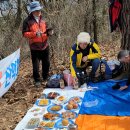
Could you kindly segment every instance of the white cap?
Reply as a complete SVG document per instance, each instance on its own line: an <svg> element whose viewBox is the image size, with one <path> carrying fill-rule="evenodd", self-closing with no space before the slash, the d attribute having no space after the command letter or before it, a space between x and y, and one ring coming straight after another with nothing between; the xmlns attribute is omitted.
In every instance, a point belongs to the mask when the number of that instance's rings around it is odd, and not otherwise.
<svg viewBox="0 0 130 130"><path fill-rule="evenodd" d="M81 32L77 37L77 42L80 43L90 43L90 37L89 33L85 32Z"/></svg>

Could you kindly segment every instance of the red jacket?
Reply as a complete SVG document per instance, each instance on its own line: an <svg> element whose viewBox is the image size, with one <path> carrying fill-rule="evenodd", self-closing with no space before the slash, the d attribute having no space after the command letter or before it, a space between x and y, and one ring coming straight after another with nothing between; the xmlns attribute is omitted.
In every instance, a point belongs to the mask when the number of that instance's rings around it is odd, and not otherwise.
<svg viewBox="0 0 130 130"><path fill-rule="evenodd" d="M22 29L23 36L29 39L29 43L31 50L42 50L46 49L47 45L48 47L47 41L48 37L46 32L47 30L46 24L44 20L42 20L41 16L38 24L37 22L32 14L31 14L24 20L23 25L23 31ZM43 33L41 36L37 36L36 34L39 30L40 31Z"/></svg>

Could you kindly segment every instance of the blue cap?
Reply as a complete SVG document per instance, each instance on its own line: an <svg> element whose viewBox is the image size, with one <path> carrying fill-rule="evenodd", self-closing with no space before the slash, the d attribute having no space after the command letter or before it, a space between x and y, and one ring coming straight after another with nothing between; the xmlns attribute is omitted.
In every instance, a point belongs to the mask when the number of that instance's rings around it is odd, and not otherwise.
<svg viewBox="0 0 130 130"><path fill-rule="evenodd" d="M43 5L42 7L38 1L33 1L35 2L31 2L29 5L29 13L31 13L37 10L41 10L43 7Z"/></svg>

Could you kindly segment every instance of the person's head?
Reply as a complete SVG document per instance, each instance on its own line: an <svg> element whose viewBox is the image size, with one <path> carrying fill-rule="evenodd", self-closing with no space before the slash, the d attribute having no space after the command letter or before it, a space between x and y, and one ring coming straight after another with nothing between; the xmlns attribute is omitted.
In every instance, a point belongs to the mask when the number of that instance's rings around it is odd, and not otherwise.
<svg viewBox="0 0 130 130"><path fill-rule="evenodd" d="M130 51L126 50L121 50L118 54L118 56L117 57L120 62L122 62L126 63L130 62Z"/></svg>
<svg viewBox="0 0 130 130"><path fill-rule="evenodd" d="M90 37L89 33L85 32L81 32L77 37L77 42L78 46L82 49L85 49L90 42Z"/></svg>
<svg viewBox="0 0 130 130"><path fill-rule="evenodd" d="M34 16L39 17L41 14L41 9L43 8L38 1L33 1L35 2L31 2L29 6L29 12L31 15L31 12Z"/></svg>

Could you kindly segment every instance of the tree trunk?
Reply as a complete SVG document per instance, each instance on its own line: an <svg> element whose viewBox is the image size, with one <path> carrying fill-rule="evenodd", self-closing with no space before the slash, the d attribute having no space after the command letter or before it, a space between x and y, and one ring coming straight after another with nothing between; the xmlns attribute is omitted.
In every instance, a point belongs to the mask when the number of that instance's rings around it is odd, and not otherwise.
<svg viewBox="0 0 130 130"><path fill-rule="evenodd" d="M130 0L123 0L122 5L121 18L122 32L122 38L121 45L121 49L126 49L130 50Z"/></svg>
<svg viewBox="0 0 130 130"><path fill-rule="evenodd" d="M94 0L92 0L92 6L93 10L92 8L93 12L93 30L94 36L94 40L97 44L98 41L97 34L97 24L96 11L96 1Z"/></svg>
<svg viewBox="0 0 130 130"><path fill-rule="evenodd" d="M122 5L121 18L122 32L121 49L125 49L130 50L130 0L122 0ZM124 68L125 70L129 70L130 68L130 64L124 64Z"/></svg>
<svg viewBox="0 0 130 130"><path fill-rule="evenodd" d="M22 1L21 0L17 0L17 13L15 18L14 16L14 20L12 17L12 21L9 22L12 22L6 35L5 34L6 39L4 40L4 44L2 48L5 49L6 46L7 48L6 47L7 52L11 52L9 51L12 50L14 48L18 47L16 45L16 47L13 45L14 41L14 38L18 36L17 35L19 30L20 24L21 26L22 16ZM10 17L12 16L8 16L8 18Z"/></svg>

